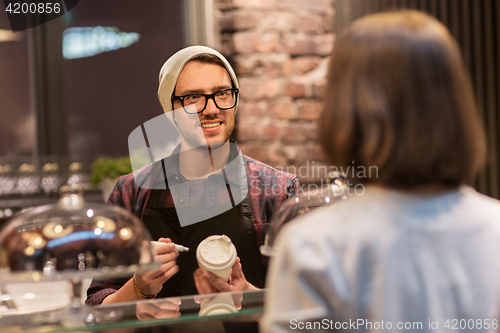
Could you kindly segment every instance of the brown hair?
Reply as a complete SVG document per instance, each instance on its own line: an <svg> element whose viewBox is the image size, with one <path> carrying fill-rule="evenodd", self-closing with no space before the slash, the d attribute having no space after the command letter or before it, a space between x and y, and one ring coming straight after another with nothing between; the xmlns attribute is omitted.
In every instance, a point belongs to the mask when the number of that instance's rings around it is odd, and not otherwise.
<svg viewBox="0 0 500 333"><path fill-rule="evenodd" d="M207 53L202 53L195 56L188 61L189 62L195 61L203 63L207 63L216 64L226 69L226 68L223 62L220 58L213 54Z"/></svg>
<svg viewBox="0 0 500 333"><path fill-rule="evenodd" d="M320 141L327 158L337 167L377 168L377 175L360 181L379 183L394 187L409 188L422 185L437 184L456 186L471 179L484 164L486 147L484 131L479 119L469 77L466 72L457 44L449 32L440 22L426 14L415 11L402 11L371 15L357 20L337 39L331 58L325 94L325 104L319 121Z"/></svg>
<svg viewBox="0 0 500 333"><path fill-rule="evenodd" d="M215 64L220 66L226 70L227 72L227 69L223 61L217 56L213 54L207 53L202 53L195 56L188 61L188 63L191 62L195 61L203 63ZM231 82L234 89L235 86L234 83L231 78ZM229 74L230 78L232 77Z"/></svg>

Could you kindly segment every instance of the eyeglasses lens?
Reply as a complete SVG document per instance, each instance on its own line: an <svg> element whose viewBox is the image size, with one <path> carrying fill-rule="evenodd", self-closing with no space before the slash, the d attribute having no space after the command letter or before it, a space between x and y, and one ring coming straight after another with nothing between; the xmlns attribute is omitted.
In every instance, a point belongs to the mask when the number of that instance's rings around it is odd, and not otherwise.
<svg viewBox="0 0 500 333"><path fill-rule="evenodd" d="M221 91L214 94L215 105L219 108L225 109L230 108L234 106L236 101L236 92L229 90L225 91ZM202 112L207 104L206 97L202 95L195 94L184 97L184 106L189 106L194 105L196 108L196 112Z"/></svg>

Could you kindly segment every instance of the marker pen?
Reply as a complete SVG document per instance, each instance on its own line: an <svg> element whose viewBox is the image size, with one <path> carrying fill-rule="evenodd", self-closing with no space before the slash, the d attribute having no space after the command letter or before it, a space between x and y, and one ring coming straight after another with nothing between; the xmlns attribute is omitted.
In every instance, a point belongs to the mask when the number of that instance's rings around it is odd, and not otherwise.
<svg viewBox="0 0 500 333"><path fill-rule="evenodd" d="M186 252L191 250L189 248L182 245L175 244L174 250L178 252ZM151 241L151 242L153 246L157 246L161 244L166 244L166 243L155 241Z"/></svg>
<svg viewBox="0 0 500 333"><path fill-rule="evenodd" d="M175 246L174 250L178 252L186 252L191 250L189 248L182 245L175 244Z"/></svg>

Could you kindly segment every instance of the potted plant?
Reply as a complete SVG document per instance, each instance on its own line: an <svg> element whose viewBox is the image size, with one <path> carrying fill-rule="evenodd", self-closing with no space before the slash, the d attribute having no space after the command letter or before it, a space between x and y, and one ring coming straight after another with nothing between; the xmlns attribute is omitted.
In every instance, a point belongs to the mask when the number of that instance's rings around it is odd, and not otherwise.
<svg viewBox="0 0 500 333"><path fill-rule="evenodd" d="M132 169L129 157L117 157L103 156L98 158L93 162L91 167L92 171L89 181L91 185L101 187L103 199L106 202L119 177L131 173Z"/></svg>

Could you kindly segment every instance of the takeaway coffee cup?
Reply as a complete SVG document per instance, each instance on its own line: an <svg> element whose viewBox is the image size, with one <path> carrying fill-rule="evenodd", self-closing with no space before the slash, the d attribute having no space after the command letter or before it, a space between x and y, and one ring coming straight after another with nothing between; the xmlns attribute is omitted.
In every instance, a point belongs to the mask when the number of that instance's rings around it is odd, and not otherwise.
<svg viewBox="0 0 500 333"><path fill-rule="evenodd" d="M219 293L214 296L207 296L201 303L199 314L199 316L206 316L226 314L234 313L238 312L238 308L234 305L233 297L231 293L226 292L224 293Z"/></svg>
<svg viewBox="0 0 500 333"><path fill-rule="evenodd" d="M214 235L208 237L199 244L196 251L196 255L199 267L204 272L210 272L216 275L225 281L228 281L231 269L236 259L237 255L236 249L230 238L225 235Z"/></svg>

